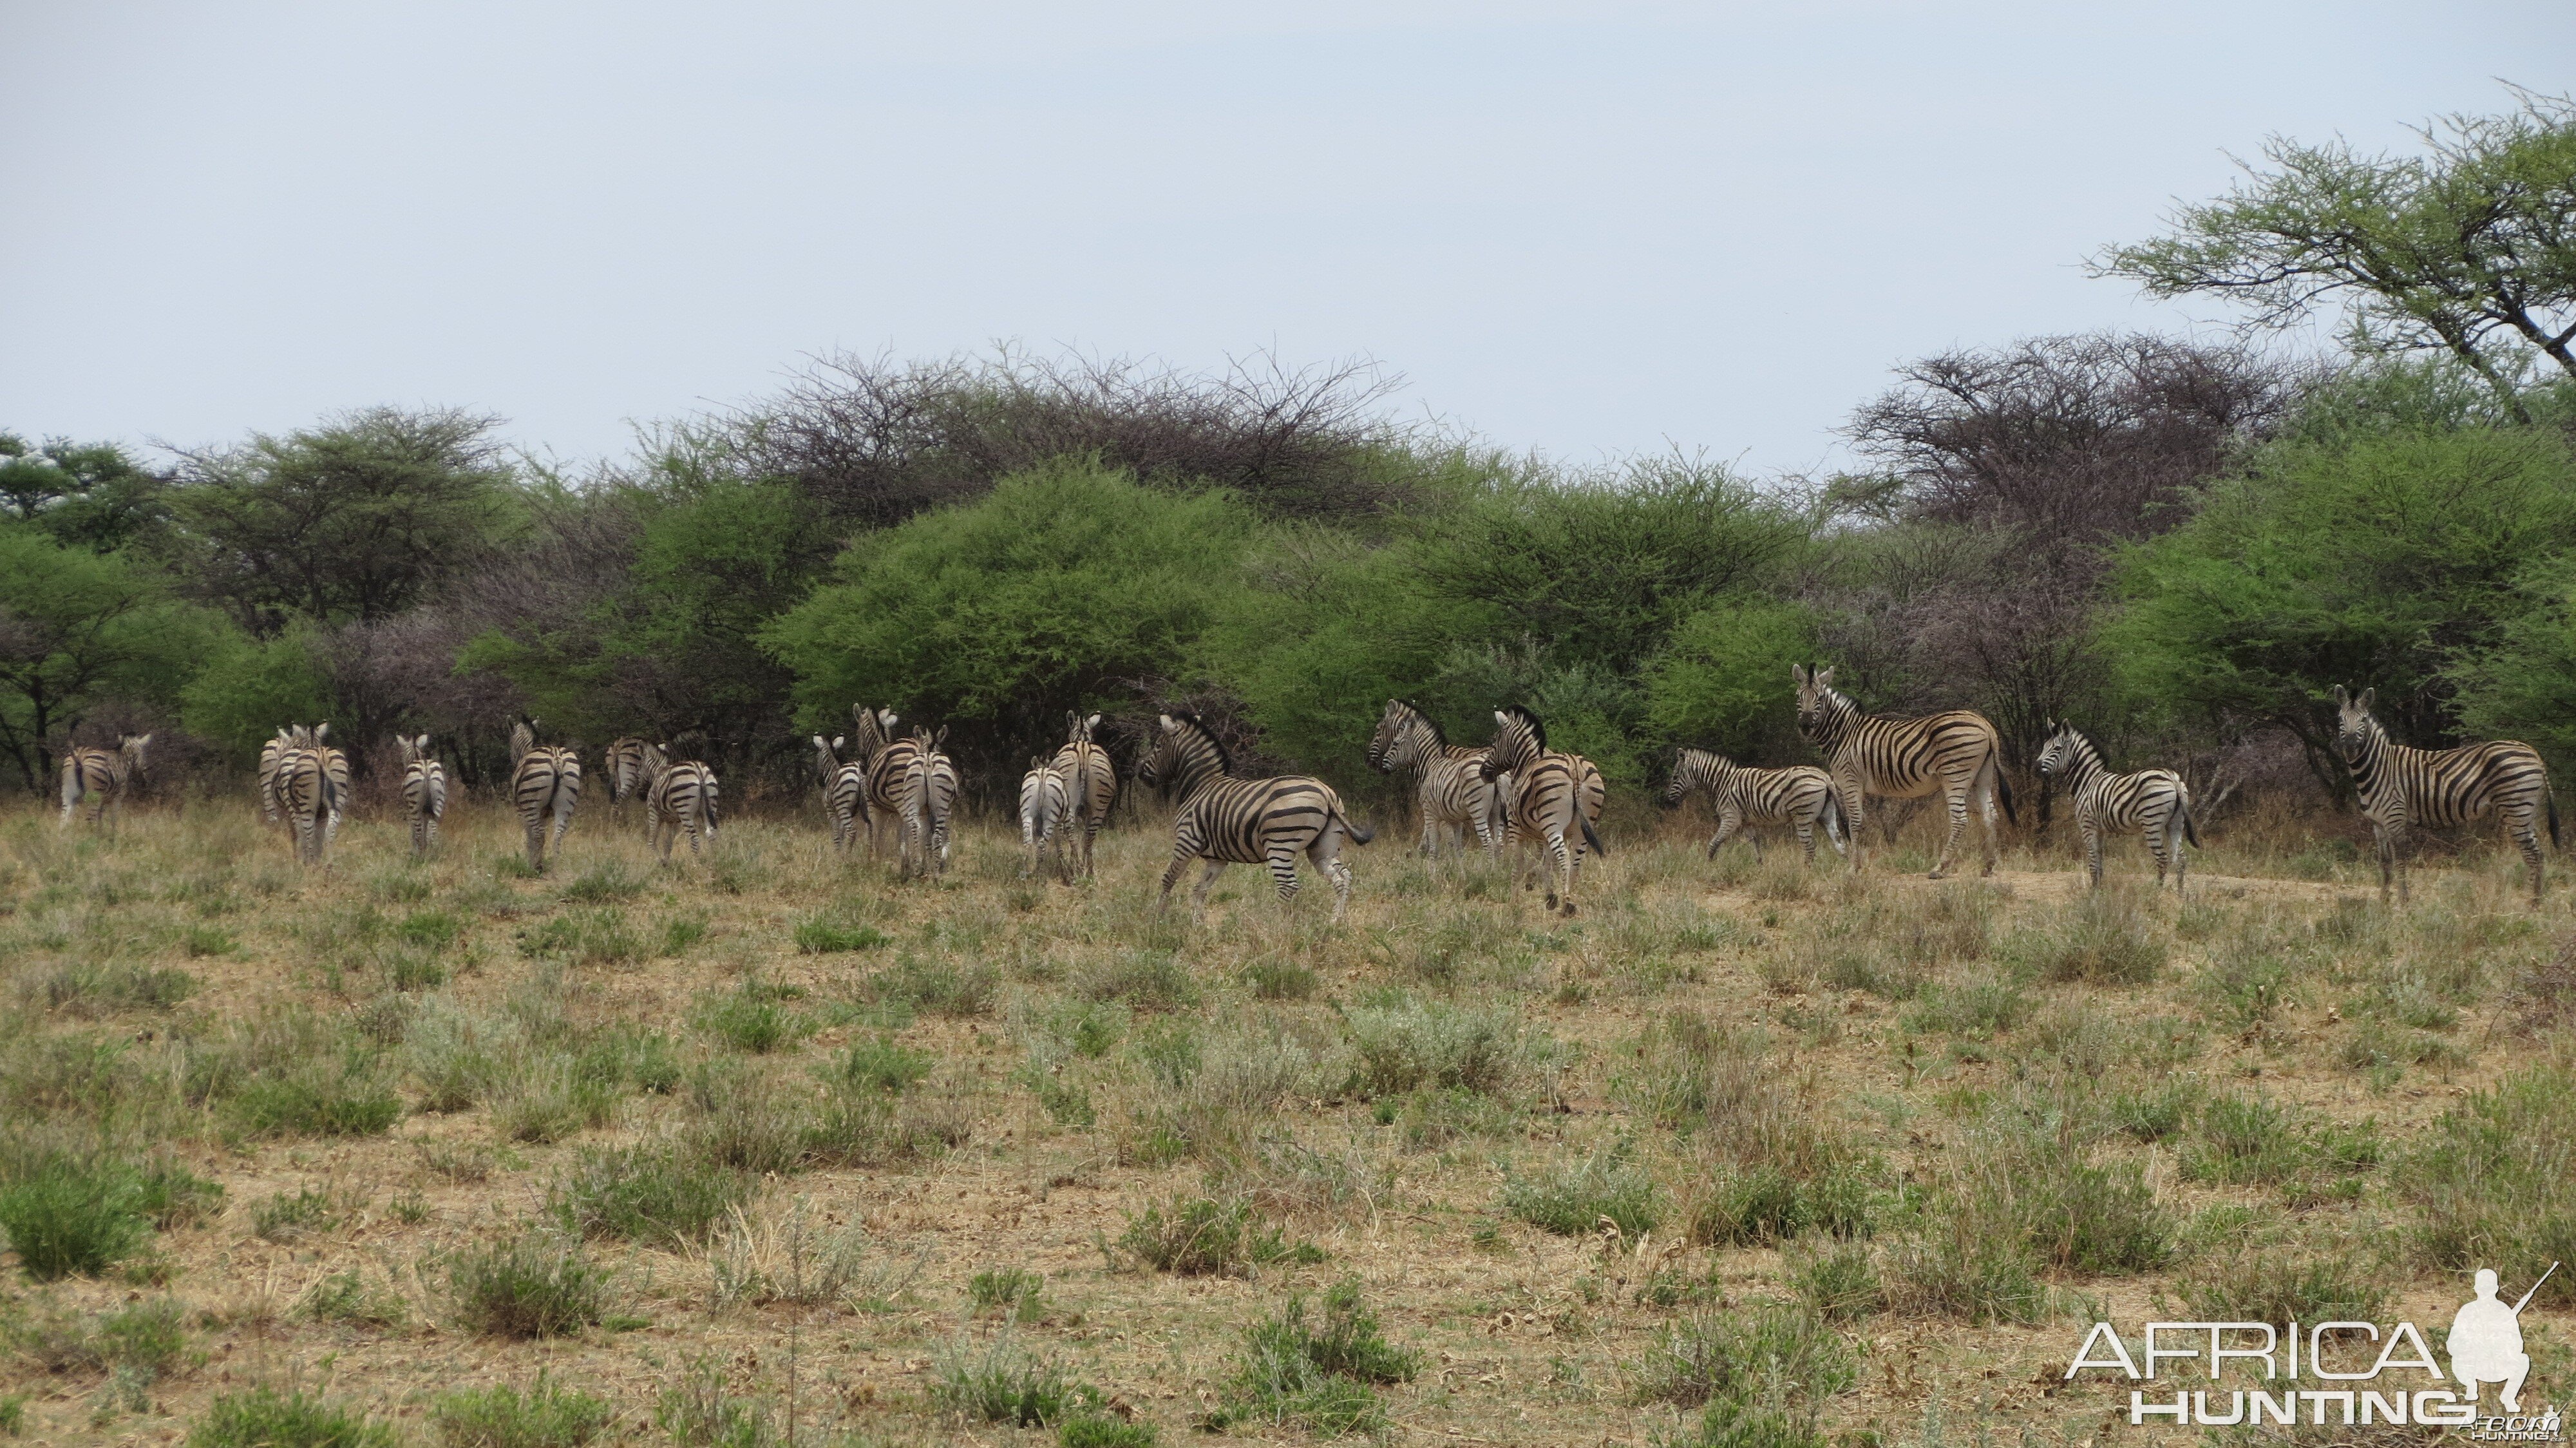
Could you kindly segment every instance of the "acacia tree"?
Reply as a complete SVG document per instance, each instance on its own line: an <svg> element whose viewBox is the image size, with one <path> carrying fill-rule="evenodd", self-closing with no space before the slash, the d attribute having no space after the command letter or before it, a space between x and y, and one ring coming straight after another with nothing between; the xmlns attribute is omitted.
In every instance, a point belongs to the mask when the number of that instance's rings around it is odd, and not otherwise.
<svg viewBox="0 0 2576 1448"><path fill-rule="evenodd" d="M2342 141L2311 145L2276 137L2263 147L2269 170L2246 164L2247 177L2218 200L2181 208L2167 237L2110 249L2094 262L2095 273L2135 280L2157 297L2216 294L2248 305L2254 327L2290 326L2333 304L2344 308L2358 350L2441 350L2473 368L2502 396L2512 398L2522 357L2535 351L2576 374L2576 99L2516 92L2518 106L2499 116L2450 116L2424 128L2425 154L2364 156Z"/></svg>
<svg viewBox="0 0 2576 1448"><path fill-rule="evenodd" d="M0 515L32 524L64 544L106 553L126 546L157 525L166 512L162 496L167 480L137 462L114 443L77 444L58 438L34 447L17 435L0 431Z"/></svg>
<svg viewBox="0 0 2576 1448"><path fill-rule="evenodd" d="M171 601L161 581L136 571L123 556L63 546L37 529L11 523L0 527L0 742L30 790L39 790L53 750L65 742L86 713L112 697L170 703L213 641L208 616Z"/></svg>

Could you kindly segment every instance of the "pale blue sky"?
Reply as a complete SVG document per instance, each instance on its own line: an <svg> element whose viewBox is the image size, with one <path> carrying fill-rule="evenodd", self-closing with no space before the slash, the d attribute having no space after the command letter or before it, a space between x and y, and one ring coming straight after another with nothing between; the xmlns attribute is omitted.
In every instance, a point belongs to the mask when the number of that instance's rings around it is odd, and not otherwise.
<svg viewBox="0 0 2576 1448"><path fill-rule="evenodd" d="M2576 6L2561 0L2366 3L1557 5L1511 4L170 4L0 2L0 428L198 445L370 403L453 404L505 414L512 439L574 460L622 450L631 423L751 399L821 350L941 354L1003 340L1203 366L1265 348L1294 363L1366 354L1410 379L1402 403L1508 443L1582 461L1678 443L1772 472L1830 461L1835 427L1904 359L1951 346L2093 327L2189 328L2194 316L2083 275L2081 259L2106 242L2150 234L2174 198L2211 195L2270 132L2396 147L2429 114L2505 105L2499 77L2553 92L2576 82Z"/></svg>

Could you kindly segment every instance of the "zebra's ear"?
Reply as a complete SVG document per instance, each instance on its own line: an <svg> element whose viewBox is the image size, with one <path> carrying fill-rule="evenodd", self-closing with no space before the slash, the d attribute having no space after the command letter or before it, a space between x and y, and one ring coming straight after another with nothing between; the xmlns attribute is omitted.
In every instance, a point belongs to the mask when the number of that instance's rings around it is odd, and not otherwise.
<svg viewBox="0 0 2576 1448"><path fill-rule="evenodd" d="M1095 712L1089 715L1083 725L1086 733L1096 730L1103 721L1103 714Z"/></svg>
<svg viewBox="0 0 2576 1448"><path fill-rule="evenodd" d="M835 736L832 742L832 747L836 750L840 749L845 744L846 736Z"/></svg>
<svg viewBox="0 0 2576 1448"><path fill-rule="evenodd" d="M1801 688L1805 687L1808 682L1807 669L1803 666L1793 662L1791 666L1791 671L1794 683Z"/></svg>
<svg viewBox="0 0 2576 1448"><path fill-rule="evenodd" d="M2360 698L2359 704L2362 711L2366 713L2371 711L2375 704L2375 686L2364 690Z"/></svg>
<svg viewBox="0 0 2576 1448"><path fill-rule="evenodd" d="M2339 710L2347 706L2349 697L2345 686L2338 684L2331 687L2331 694Z"/></svg>
<svg viewBox="0 0 2576 1448"><path fill-rule="evenodd" d="M1814 669L1811 676L1813 684L1819 689L1830 688L1835 672L1834 666L1822 666Z"/></svg>

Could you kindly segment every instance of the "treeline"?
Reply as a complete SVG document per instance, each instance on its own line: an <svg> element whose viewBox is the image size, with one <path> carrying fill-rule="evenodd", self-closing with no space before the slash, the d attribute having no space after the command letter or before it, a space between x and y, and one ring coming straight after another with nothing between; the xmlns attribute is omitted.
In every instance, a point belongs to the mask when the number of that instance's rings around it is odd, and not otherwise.
<svg viewBox="0 0 2576 1448"><path fill-rule="evenodd" d="M1620 786L1654 784L1682 742L1768 761L1797 758L1787 663L1830 659L1869 708L1981 708L2024 766L2052 717L2089 726L2115 754L2189 764L2205 797L2306 772L2336 790L2328 687L2371 684L2406 742L2516 735L2576 765L2576 396L2563 334L2576 263L2526 242L2501 280L2538 332L2420 317L2411 333L2349 287L2265 302L2274 319L2358 297L2355 344L2336 362L2286 363L2247 345L2134 335L2043 338L1916 361L1848 423L1862 470L1826 479L1753 479L1685 454L1578 469L1393 420L1381 377L1361 367L1198 374L1014 355L924 363L842 358L737 411L668 423L619 460L572 477L508 453L488 416L375 409L154 462L112 446L0 439L0 746L21 785L41 789L62 746L152 726L163 779L243 768L277 722L325 718L362 749L425 730L473 780L499 770L507 719L533 712L548 738L598 745L622 733L677 740L745 785L800 785L814 733L842 733L853 700L944 723L975 788L998 792L1076 707L1134 723L1161 706L1199 709L1247 756L1369 788L1361 752L1386 697L1411 697L1460 738L1485 739L1496 703L1526 702ZM2248 193L2179 217L2176 238L2108 254L2100 266L2165 291L2228 290L2217 243L2291 245L2281 195ZM2576 121L2562 103L2531 102L2470 138L2550 172L2563 215L2576 219ZM2369 161L2450 184L2388 206L2453 205L2488 153ZM2313 156L2276 146L2276 172L2247 183L2305 195Z"/></svg>

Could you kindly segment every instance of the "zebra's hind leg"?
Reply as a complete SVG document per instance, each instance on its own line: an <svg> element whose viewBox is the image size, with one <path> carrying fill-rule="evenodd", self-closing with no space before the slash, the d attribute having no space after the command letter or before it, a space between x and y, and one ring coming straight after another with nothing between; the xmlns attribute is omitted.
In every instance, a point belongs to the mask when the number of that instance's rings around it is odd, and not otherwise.
<svg viewBox="0 0 2576 1448"><path fill-rule="evenodd" d="M1350 867L1339 859L1340 840L1337 829L1327 829L1310 845L1307 852L1310 862L1334 886L1336 902L1332 918L1336 923L1345 918L1353 879ZM1464 849L1462 837L1460 848Z"/></svg>
<svg viewBox="0 0 2576 1448"><path fill-rule="evenodd" d="M541 816L532 816L525 823L525 849L528 865L532 873L541 873L543 866L543 853L545 822Z"/></svg>
<svg viewBox="0 0 2576 1448"><path fill-rule="evenodd" d="M1193 922L1202 919L1213 884L1225 867L1226 862L1212 858L1204 861L1201 877L1193 893L1192 916ZM1292 881L1287 894L1293 894L1293 870Z"/></svg>
<svg viewBox="0 0 2576 1448"><path fill-rule="evenodd" d="M2543 859L2538 843L2538 830L2535 822L2528 814L2512 822L2512 832L2529 870L2531 889L2531 903L2536 908L2541 905L2543 898Z"/></svg>
<svg viewBox="0 0 2576 1448"><path fill-rule="evenodd" d="M2101 887L2103 872L2102 855L2103 841L2099 822L2087 814L2078 823L2085 852L2090 889L2097 890Z"/></svg>

